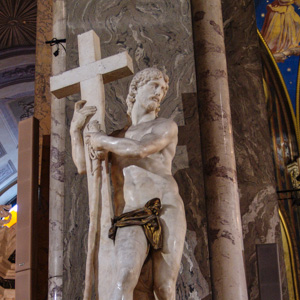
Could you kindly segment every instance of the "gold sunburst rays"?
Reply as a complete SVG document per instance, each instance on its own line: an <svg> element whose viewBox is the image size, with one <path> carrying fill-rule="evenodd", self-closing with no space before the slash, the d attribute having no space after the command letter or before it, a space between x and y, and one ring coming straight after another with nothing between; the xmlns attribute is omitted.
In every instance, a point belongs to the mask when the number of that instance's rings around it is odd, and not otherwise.
<svg viewBox="0 0 300 300"><path fill-rule="evenodd" d="M0 0L1 3L0 8L0 49L1 49L19 46L34 45L36 36L36 19L37 5L36 0Z"/></svg>

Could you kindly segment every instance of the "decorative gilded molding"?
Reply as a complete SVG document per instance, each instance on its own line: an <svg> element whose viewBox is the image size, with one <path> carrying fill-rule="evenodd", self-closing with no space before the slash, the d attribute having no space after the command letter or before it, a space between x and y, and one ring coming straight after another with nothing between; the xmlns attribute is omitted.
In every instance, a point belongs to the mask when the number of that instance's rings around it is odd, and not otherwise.
<svg viewBox="0 0 300 300"><path fill-rule="evenodd" d="M11 300L15 299L15 263L13 259L13 254L15 253L16 245L16 225L11 226L10 228L6 227L0 227L0 299L7 299ZM1 212L0 217L2 217Z"/></svg>
<svg viewBox="0 0 300 300"><path fill-rule="evenodd" d="M290 175L292 184L294 189L300 189L300 181L297 180L297 178L299 175L299 167L297 162L290 163L292 164L287 165L287 170Z"/></svg>
<svg viewBox="0 0 300 300"><path fill-rule="evenodd" d="M296 115L295 114L290 96L287 89L286 85L279 68L275 60L273 55L264 39L261 34L259 30L257 28L257 32L261 46L264 46L260 49L263 49L262 53L263 61L265 57L265 62L269 62L268 63L275 71L277 77L280 84L280 89L282 89L282 94L285 98L288 104L293 123L297 141L298 148L300 149L300 131L297 125Z"/></svg>
<svg viewBox="0 0 300 300"><path fill-rule="evenodd" d="M34 75L35 70L35 66L34 64L26 66L18 67L14 69L6 71L1 74L4 79L8 78L21 77L22 77L28 74L33 75Z"/></svg>
<svg viewBox="0 0 300 300"><path fill-rule="evenodd" d="M288 244L290 259L291 257L292 274L294 290L296 299L294 300L299 300L299 296L298 283L297 276L295 259L294 255L293 247L290 234L288 228L280 208L278 211L279 213L280 220L284 229Z"/></svg>
<svg viewBox="0 0 300 300"><path fill-rule="evenodd" d="M23 113L20 117L20 121L28 118L32 116L33 116L34 112L34 102L27 103L22 101L19 101L18 104L19 107L22 107Z"/></svg>
<svg viewBox="0 0 300 300"><path fill-rule="evenodd" d="M14 252L16 248L16 225L14 225L10 228L6 227L1 227L0 230L0 277L4 280L14 280L15 278L15 263L10 260L11 256ZM2 281L0 280L0 286L1 286L5 287L1 284ZM10 287L13 288L13 286Z"/></svg>
<svg viewBox="0 0 300 300"><path fill-rule="evenodd" d="M15 290L13 289L6 289L0 286L0 296L3 298L0 298L0 299L7 300L14 300L15 298Z"/></svg>
<svg viewBox="0 0 300 300"><path fill-rule="evenodd" d="M9 210L11 207L11 205L1 205L0 208L0 226L2 226L9 223L12 217L11 212L10 214ZM7 217L9 218L4 220L3 218L7 218Z"/></svg>

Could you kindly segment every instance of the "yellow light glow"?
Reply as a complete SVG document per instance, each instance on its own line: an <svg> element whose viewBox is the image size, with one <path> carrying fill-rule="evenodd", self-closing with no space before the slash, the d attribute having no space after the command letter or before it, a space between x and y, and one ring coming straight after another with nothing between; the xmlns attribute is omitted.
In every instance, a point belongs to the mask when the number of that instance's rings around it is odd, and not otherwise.
<svg viewBox="0 0 300 300"><path fill-rule="evenodd" d="M11 219L9 223L3 225L3 226L7 226L9 228L15 224L16 224L17 220L17 212L15 211L11 211L12 218ZM7 220L10 219L8 218L10 217L6 217L2 219Z"/></svg>

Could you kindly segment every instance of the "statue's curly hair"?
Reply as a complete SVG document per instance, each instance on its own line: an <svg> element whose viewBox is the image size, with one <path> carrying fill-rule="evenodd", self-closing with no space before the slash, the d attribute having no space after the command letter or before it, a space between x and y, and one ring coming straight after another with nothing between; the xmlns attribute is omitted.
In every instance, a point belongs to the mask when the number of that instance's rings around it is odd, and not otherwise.
<svg viewBox="0 0 300 300"><path fill-rule="evenodd" d="M165 97L166 94L169 87L169 77L164 73L158 69L156 68L147 68L141 71L140 71L134 76L132 80L129 88L129 92L127 97L126 102L128 109L127 108L127 113L131 118L131 113L134 103L137 100L135 99L138 89L139 88L144 85L148 82L152 80L154 80L162 78L165 80L167 88L163 97ZM157 116L160 109L159 106L158 106L155 112Z"/></svg>

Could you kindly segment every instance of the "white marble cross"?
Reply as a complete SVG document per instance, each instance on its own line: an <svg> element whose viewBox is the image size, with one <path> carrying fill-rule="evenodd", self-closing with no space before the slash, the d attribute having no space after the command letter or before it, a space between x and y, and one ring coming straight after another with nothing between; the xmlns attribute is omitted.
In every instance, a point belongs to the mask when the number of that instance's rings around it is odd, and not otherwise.
<svg viewBox="0 0 300 300"><path fill-rule="evenodd" d="M100 42L99 38L95 32L92 30L78 36L79 60L80 67L70 70L56 76L50 77L50 83L51 91L58 99L77 93L81 92L81 99L87 100L87 105L95 105L98 109L93 118L97 120L102 124L104 124L105 107L99 102L105 100L104 93L104 88L103 84L111 82L133 74L133 65L131 57L128 55L127 51L102 59L101 58Z"/></svg>
<svg viewBox="0 0 300 300"><path fill-rule="evenodd" d="M133 65L132 60L126 51L118 54L101 60L100 42L99 38L93 30L78 36L79 60L80 67L65 72L59 75L50 78L50 88L52 93L58 98L62 98L76 93L81 92L81 99L86 100L86 106L97 106L97 111L90 121L97 120L100 124L101 129L105 132L105 101L104 84L124 77L133 74ZM102 251L103 247L110 247L112 242L107 236L112 212L110 197L110 181L108 176L107 165L105 161L100 162L98 159L91 160L87 146L84 142L85 146L85 156L88 184L90 220L88 242L88 250L86 268L85 283L84 300L91 299L92 285L93 281L97 282L97 269L95 272L95 266L99 263L95 261L96 251L104 252L104 255L109 252L107 248ZM109 257L102 257L101 259L104 263ZM97 238L97 233L100 234L100 246ZM98 210L101 206L101 211ZM86 132L87 128L83 130Z"/></svg>

